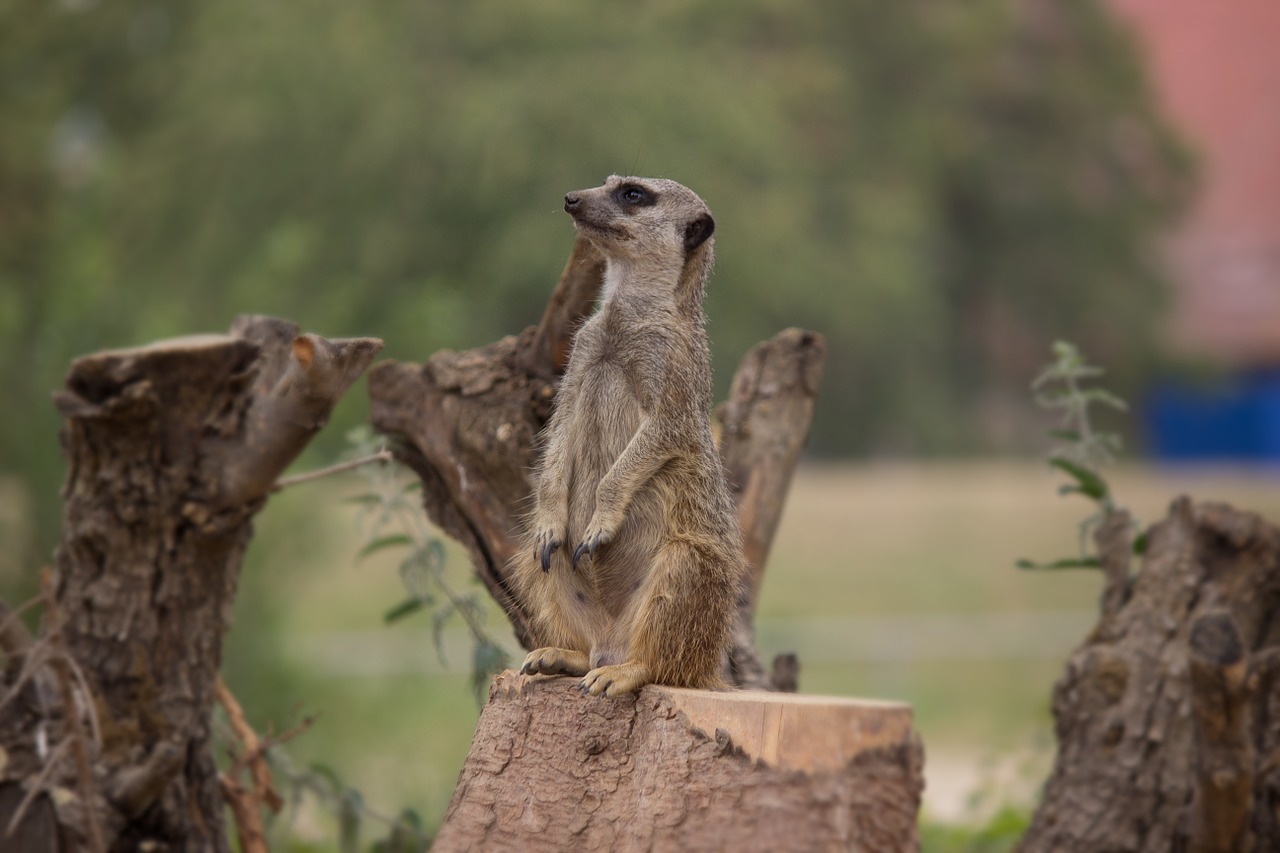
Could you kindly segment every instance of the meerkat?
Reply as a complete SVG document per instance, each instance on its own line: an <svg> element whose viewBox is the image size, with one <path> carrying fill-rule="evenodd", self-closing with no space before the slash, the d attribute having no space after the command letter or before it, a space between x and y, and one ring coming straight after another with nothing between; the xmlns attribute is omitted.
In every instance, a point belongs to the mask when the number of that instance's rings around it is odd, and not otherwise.
<svg viewBox="0 0 1280 853"><path fill-rule="evenodd" d="M707 688L721 687L736 590L744 565L740 530L710 426L711 372L702 303L714 256L714 220L704 202L688 188L669 180L610 176L602 186L566 194L564 206L580 232L600 249L607 262L598 310L578 329L548 425L526 540L512 570L516 584L533 615L536 636L548 645L527 654L522 673L581 676L580 690L593 695L623 696L648 683Z"/></svg>

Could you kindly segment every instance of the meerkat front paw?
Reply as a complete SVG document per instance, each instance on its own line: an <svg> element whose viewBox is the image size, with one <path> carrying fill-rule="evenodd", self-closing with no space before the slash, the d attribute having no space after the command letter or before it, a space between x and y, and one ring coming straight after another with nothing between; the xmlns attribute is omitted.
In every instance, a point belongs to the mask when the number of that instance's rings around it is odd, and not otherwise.
<svg viewBox="0 0 1280 853"><path fill-rule="evenodd" d="M536 674L582 676L590 670L588 654L583 652L550 647L535 649L527 655L520 669L520 674Z"/></svg>
<svg viewBox="0 0 1280 853"><path fill-rule="evenodd" d="M648 669L644 664L631 662L618 665L602 666L592 670L586 674L579 686L581 692L593 695L604 695L611 698L633 693L652 680Z"/></svg>
<svg viewBox="0 0 1280 853"><path fill-rule="evenodd" d="M598 549L612 540L618 525L610 525L602 523L593 517L581 541L574 550L572 557L572 564L576 568L582 556L586 554L594 559Z"/></svg>
<svg viewBox="0 0 1280 853"><path fill-rule="evenodd" d="M546 572L550 571L552 554L567 542L567 510L561 511L551 510L549 506L540 504L540 509L535 515L531 528L534 532L534 542L535 554L539 560L542 570Z"/></svg>
<svg viewBox="0 0 1280 853"><path fill-rule="evenodd" d="M534 538L535 546L535 552L539 558L541 567L544 572L549 572L552 554L563 545L564 534L557 534L553 528L541 528Z"/></svg>

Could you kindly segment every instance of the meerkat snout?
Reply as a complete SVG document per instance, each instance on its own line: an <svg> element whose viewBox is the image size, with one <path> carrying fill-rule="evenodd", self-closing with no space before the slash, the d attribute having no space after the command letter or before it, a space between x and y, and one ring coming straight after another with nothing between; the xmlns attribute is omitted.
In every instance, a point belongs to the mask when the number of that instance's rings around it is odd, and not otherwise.
<svg viewBox="0 0 1280 853"><path fill-rule="evenodd" d="M566 212L572 213L573 209L579 205L581 200L575 193L567 193L564 198L564 208Z"/></svg>

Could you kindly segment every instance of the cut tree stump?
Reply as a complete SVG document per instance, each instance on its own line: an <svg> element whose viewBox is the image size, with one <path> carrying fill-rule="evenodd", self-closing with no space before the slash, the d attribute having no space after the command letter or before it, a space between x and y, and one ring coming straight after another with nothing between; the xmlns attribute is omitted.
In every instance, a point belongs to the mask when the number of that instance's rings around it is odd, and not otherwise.
<svg viewBox="0 0 1280 853"><path fill-rule="evenodd" d="M910 851L918 849L916 822L922 789L923 752L908 704L760 692L718 692L648 686L632 697L609 699L579 695L576 679L521 676L511 671L495 677L442 828L432 851L504 849L538 850L813 850Z"/></svg>
<svg viewBox="0 0 1280 853"><path fill-rule="evenodd" d="M63 532L46 589L45 630L37 640L9 626L0 636L7 663L0 704L0 850L80 851L167 850L229 851L221 789L212 747L211 713L221 657L252 522L280 475L324 424L336 403L383 346L377 338L331 339L304 333L289 320L243 315L226 335L198 335L87 355L75 360L55 403L65 420L64 445L68 461Z"/></svg>
<svg viewBox="0 0 1280 853"><path fill-rule="evenodd" d="M1025 853L1088 853L1245 852L1280 850L1280 620L1280 529L1255 515L1223 505L1180 498L1171 505L1167 517L1149 530L1140 570L1130 574L1131 533L1127 516L1118 513L1095 534L1106 577L1099 622L1069 660L1052 698L1059 752L1040 805L1019 849Z"/></svg>

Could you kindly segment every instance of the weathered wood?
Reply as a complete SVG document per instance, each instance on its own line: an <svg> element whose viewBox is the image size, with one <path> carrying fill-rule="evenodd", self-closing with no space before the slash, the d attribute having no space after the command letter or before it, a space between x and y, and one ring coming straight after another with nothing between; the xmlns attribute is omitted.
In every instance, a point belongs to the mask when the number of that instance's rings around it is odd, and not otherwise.
<svg viewBox="0 0 1280 853"><path fill-rule="evenodd" d="M516 598L508 574L508 563L516 548L521 520L530 508L532 476L540 449L537 439L550 414L560 372L567 362L572 333L595 303L604 273L600 255L588 242L579 237L538 326L473 351L437 351L423 366L384 361L369 373L371 419L375 428L397 440L396 454L422 478L424 507L434 524L466 547L478 578L504 609L520 642L527 650L542 645L533 634L525 604ZM760 577L800 449L806 441L826 346L820 335L791 328L749 353L735 378L730 401L722 408L722 447L748 545L751 569L739 600L742 617L734 633L730 676L737 685L766 690L795 685L794 659L779 669L776 683L766 674L755 650L751 619Z"/></svg>
<svg viewBox="0 0 1280 853"><path fill-rule="evenodd" d="M796 690L798 667L794 655L775 662L774 673L767 676L756 652L754 640L754 616L765 567L799 457L807 441L826 355L826 343L821 335L792 327L753 348L743 359L733 379L729 398L717 411L720 436L720 450L738 512L748 570L738 597L738 616L729 657L734 683L748 689Z"/></svg>
<svg viewBox="0 0 1280 853"><path fill-rule="evenodd" d="M580 696L572 679L532 677L506 673L495 679L447 814L432 850L514 849L527 850L814 850L909 851L917 849L916 820L922 789L922 748L912 729L910 707L900 704L751 692L709 692L650 686L623 700Z"/></svg>
<svg viewBox="0 0 1280 853"><path fill-rule="evenodd" d="M1253 721L1252 686L1248 677L1249 661L1238 628L1229 612L1218 610L1197 618L1190 632L1190 680L1196 756L1195 793L1192 808L1189 848L1190 853L1249 853L1254 847L1248 830L1253 804L1252 791L1256 761L1250 736Z"/></svg>
<svg viewBox="0 0 1280 853"><path fill-rule="evenodd" d="M1071 657L1053 695L1058 754L1041 803L1019 849L1026 851L1061 851L1280 850L1280 761L1280 685L1273 662L1280 658L1280 530L1254 515L1219 504L1196 504L1183 497L1173 503L1166 519L1151 529L1141 571L1121 584L1120 556L1103 554L1104 564L1110 565L1099 625ZM1129 550L1129 537L1102 534L1099 541Z"/></svg>
<svg viewBox="0 0 1280 853"><path fill-rule="evenodd" d="M43 771L56 817L64 849L91 849L87 815L96 815L109 850L141 849L150 841L159 849L228 850L220 790L210 744L210 715L222 649L251 522L277 475L292 461L382 345L374 339L331 340L299 334L295 324L271 318L238 319L230 335L203 335L85 356L75 361L55 402L66 419L64 440L68 458L63 536L57 552L50 615L54 634L35 643L54 668L61 696L24 695L0 711L0 741L5 757L0 785L32 785ZM41 758L32 733L39 728L50 745L67 743L63 756L86 748L92 763L91 779L76 775L76 761ZM76 685L92 694L66 699L73 674ZM0 809L0 829L13 815Z"/></svg>

